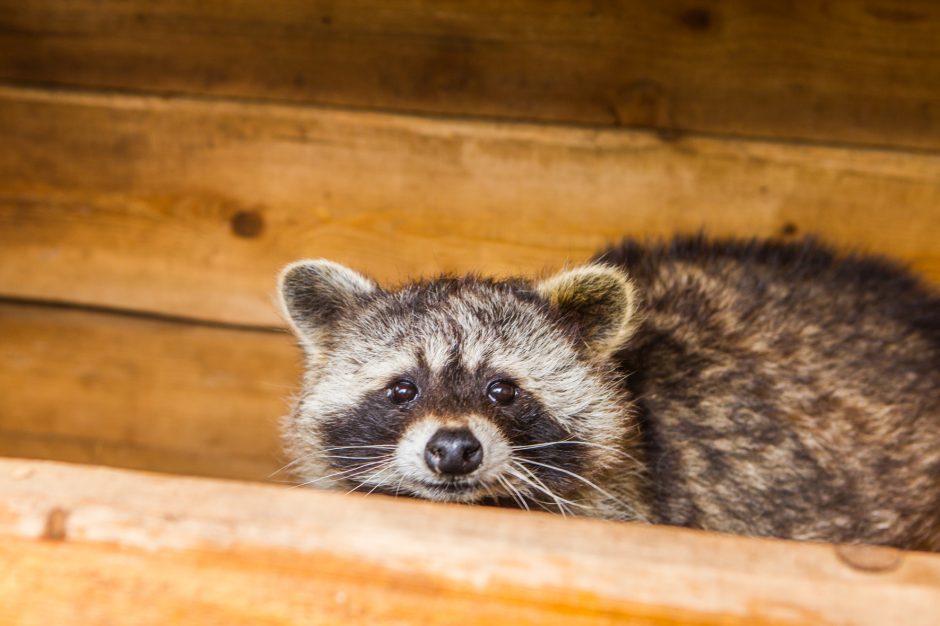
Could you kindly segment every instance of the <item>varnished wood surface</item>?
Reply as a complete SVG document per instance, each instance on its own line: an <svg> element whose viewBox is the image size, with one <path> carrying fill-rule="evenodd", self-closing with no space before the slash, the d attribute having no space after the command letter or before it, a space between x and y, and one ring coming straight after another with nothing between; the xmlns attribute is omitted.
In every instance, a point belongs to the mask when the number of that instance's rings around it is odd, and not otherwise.
<svg viewBox="0 0 940 626"><path fill-rule="evenodd" d="M283 465L277 434L277 418L287 412L289 398L299 381L299 353L288 334L235 330L68 309L0 303L0 455L56 459L187 474L254 480L289 480L287 474L270 475Z"/></svg>
<svg viewBox="0 0 940 626"><path fill-rule="evenodd" d="M743 538L669 528L566 519L545 514L319 492L46 463L0 459L0 624L201 624L645 624L933 625L940 614L940 556L867 547L845 547Z"/></svg>
<svg viewBox="0 0 940 626"><path fill-rule="evenodd" d="M282 324L274 305L274 278L281 265L300 257L325 257L348 264L387 283L441 272L532 273L587 259L597 248L624 235L657 236L703 228L717 235L772 236L813 232L838 245L893 255L935 280L940 279L940 219L940 155L829 148L698 138L667 141L645 133L460 121L270 105L0 88L0 295L101 305L220 321L273 326Z"/></svg>
<svg viewBox="0 0 940 626"><path fill-rule="evenodd" d="M940 138L940 5L930 0L878 0L787 3L747 0L690 2L683 0L598 2L518 0L459 1L394 0L241 2L166 0L3 0L0 4L0 80L22 83L281 100L440 114L647 127L672 134L684 131L938 149Z"/></svg>

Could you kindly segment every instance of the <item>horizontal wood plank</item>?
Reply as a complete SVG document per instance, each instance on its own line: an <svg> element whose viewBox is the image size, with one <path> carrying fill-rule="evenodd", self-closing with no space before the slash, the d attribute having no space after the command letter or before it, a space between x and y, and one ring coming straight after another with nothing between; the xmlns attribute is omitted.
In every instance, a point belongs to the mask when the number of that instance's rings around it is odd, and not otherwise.
<svg viewBox="0 0 940 626"><path fill-rule="evenodd" d="M66 460L179 473L252 480L265 480L282 465L277 434L277 418L286 412L290 393L299 380L299 352L286 334L224 329L76 310L0 303L0 455Z"/></svg>
<svg viewBox="0 0 940 626"><path fill-rule="evenodd" d="M300 257L328 257L390 282L440 272L531 273L588 258L597 248L624 235L659 236L702 228L717 235L770 236L814 231L835 244L898 256L935 280L940 279L940 155L791 146L698 138L667 142L644 133L460 122L282 106L0 89L0 295L80 302L248 324L282 325L274 303L274 277L282 265Z"/></svg>
<svg viewBox="0 0 940 626"><path fill-rule="evenodd" d="M32 83L278 99L395 110L657 128L667 132L694 131L939 149L940 137L940 5L930 0L804 3L763 3L750 0L689 2L685 0L596 2L519 0L459 1L396 0L239 2L168 0L1 0L0 5L0 79Z"/></svg>
<svg viewBox="0 0 940 626"><path fill-rule="evenodd" d="M568 519L543 514L321 492L187 478L173 478L62 464L0 460L0 560L0 624L281 624L679 624L933 624L940 613L940 556L881 548L851 547L742 538L662 527Z"/></svg>

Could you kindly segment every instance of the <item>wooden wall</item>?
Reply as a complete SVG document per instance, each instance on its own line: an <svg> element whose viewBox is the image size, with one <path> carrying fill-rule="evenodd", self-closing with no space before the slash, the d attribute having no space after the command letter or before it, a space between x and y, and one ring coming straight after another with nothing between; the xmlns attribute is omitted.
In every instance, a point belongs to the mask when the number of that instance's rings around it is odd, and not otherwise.
<svg viewBox="0 0 940 626"><path fill-rule="evenodd" d="M538 272L585 259L598 247L623 235L662 236L677 230L785 238L813 232L840 246L896 255L936 282L940 274L940 5L929 0L806 3L732 2L539 2L307 1L0 0L0 455L45 457L214 476L264 479L279 466L275 424L299 375L299 357L272 304L274 274L282 264L302 256L329 256L389 282L442 271Z"/></svg>
<svg viewBox="0 0 940 626"><path fill-rule="evenodd" d="M0 79L47 85L281 100L369 109L659 129L667 135L695 132L934 149L940 147L938 131L940 70L939 5L931 0L841 0L797 3L750 0L579 1L493 0L352 0L206 1L169 0L5 0L0 3Z"/></svg>

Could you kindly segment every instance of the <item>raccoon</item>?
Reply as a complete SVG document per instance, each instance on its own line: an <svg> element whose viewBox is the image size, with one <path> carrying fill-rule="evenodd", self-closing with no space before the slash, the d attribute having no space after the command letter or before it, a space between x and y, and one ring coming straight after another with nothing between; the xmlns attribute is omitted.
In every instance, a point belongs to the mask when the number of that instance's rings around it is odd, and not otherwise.
<svg viewBox="0 0 940 626"><path fill-rule="evenodd" d="M840 255L811 239L793 243L711 239L695 235L658 243L629 240L599 253L590 263L538 280L443 276L386 290L357 272L327 260L300 261L285 268L278 283L283 309L306 354L307 371L297 405L282 425L285 445L301 484L454 502L475 503L689 527L750 535L940 550L940 296L890 261L862 255Z"/></svg>

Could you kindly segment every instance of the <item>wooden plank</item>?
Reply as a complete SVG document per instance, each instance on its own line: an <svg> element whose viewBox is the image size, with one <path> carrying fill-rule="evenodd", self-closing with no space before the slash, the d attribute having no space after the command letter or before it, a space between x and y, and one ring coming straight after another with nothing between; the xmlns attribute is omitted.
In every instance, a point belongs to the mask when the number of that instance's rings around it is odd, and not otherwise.
<svg viewBox="0 0 940 626"><path fill-rule="evenodd" d="M0 560L0 624L364 624L814 624L935 624L940 612L940 556L870 547L847 547L742 538L687 530L557 517L545 514L301 490L200 479L175 478L81 466L0 460Z"/></svg>
<svg viewBox="0 0 940 626"><path fill-rule="evenodd" d="M276 421L287 409L288 398L299 377L299 354L286 334L225 329L85 311L0 303L0 455L57 459L207 476L264 480L281 466Z"/></svg>
<svg viewBox="0 0 940 626"><path fill-rule="evenodd" d="M599 246L625 235L662 235L704 227L712 233L767 237L789 232L816 232L840 246L854 246L901 257L935 280L940 279L940 219L940 155L838 149L697 138L671 142L637 132L450 121L293 107L0 88L0 294L106 305L240 323L281 325L273 300L275 273L288 261L307 256L332 258L387 281L440 272L528 273L589 257Z"/></svg>
<svg viewBox="0 0 940 626"><path fill-rule="evenodd" d="M931 0L807 3L644 1L586 3L575 0L400 1L368 0L341 3L304 0L258 2L111 0L0 0L0 79L35 83L279 99L396 110L658 128L666 132L695 131L940 149L940 6Z"/></svg>

